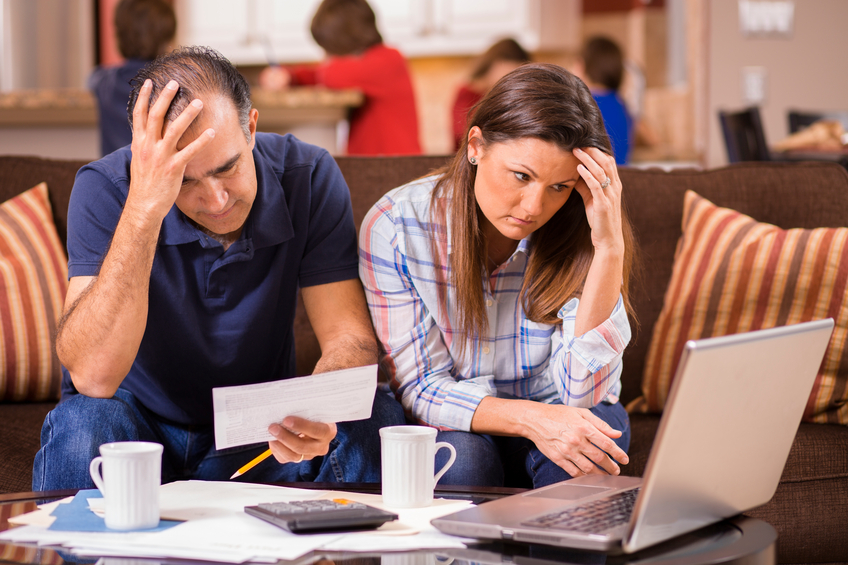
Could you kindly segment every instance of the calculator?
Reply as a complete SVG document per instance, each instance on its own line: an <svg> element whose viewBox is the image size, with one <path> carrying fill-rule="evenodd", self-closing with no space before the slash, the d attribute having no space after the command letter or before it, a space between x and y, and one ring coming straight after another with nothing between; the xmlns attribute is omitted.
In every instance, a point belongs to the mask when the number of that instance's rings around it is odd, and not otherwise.
<svg viewBox="0 0 848 565"><path fill-rule="evenodd" d="M245 512L293 533L315 533L323 531L337 531L375 528L386 522L398 519L396 514L347 499L315 500L266 503L243 508Z"/></svg>

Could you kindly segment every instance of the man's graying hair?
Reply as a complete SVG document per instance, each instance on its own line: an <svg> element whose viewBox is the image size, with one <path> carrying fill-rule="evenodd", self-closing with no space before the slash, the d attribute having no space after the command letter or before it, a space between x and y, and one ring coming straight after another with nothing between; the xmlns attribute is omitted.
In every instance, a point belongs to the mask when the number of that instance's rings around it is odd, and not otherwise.
<svg viewBox="0 0 848 565"><path fill-rule="evenodd" d="M249 113L252 107L249 84L229 61L218 52L211 48L199 46L181 48L159 57L145 66L130 83L132 88L127 110L130 127L133 127L133 112L141 87L148 78L153 82L153 89L150 97L149 106L153 105L169 81L174 80L179 84L179 89L170 105L165 118L168 123L175 120L192 101L202 95L220 95L229 99L236 109L241 127L249 141L250 137L249 124ZM194 128L194 123L188 129Z"/></svg>

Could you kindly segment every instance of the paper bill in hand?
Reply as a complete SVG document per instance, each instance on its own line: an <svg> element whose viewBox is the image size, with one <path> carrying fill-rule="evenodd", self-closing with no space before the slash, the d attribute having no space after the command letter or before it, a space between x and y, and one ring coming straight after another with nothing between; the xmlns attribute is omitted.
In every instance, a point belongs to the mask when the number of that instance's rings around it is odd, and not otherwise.
<svg viewBox="0 0 848 565"><path fill-rule="evenodd" d="M269 424L279 423L287 416L297 416L317 422L332 423L365 419L370 418L377 381L377 364L303 377L250 385L213 388L214 425L216 448L221 449L256 443L266 442L275 439L267 431Z"/></svg>

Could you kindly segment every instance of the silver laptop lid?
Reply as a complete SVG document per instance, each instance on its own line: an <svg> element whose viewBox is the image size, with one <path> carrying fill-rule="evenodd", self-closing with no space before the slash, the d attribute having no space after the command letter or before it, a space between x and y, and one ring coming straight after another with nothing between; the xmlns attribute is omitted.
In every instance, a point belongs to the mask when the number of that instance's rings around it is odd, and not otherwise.
<svg viewBox="0 0 848 565"><path fill-rule="evenodd" d="M629 553L766 503L773 496L833 329L833 319L828 319L771 329L687 342L670 393L644 476L645 480L623 543L624 550Z"/></svg>

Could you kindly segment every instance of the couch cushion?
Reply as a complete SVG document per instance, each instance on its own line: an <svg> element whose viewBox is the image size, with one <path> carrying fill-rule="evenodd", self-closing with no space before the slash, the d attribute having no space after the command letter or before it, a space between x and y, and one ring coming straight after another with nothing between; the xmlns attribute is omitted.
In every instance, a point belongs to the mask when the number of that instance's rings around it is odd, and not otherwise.
<svg viewBox="0 0 848 565"><path fill-rule="evenodd" d="M45 182L0 205L0 401L41 401L58 398L61 378L59 363L54 351L53 340L67 289L67 260L54 224Z"/></svg>
<svg viewBox="0 0 848 565"><path fill-rule="evenodd" d="M795 228L844 227L848 216L848 170L834 163L816 162L785 163L777 162L743 162L712 170L678 169L670 171L621 167L620 174L624 188L622 197L635 231L643 260L633 287L632 298L639 323L633 339L624 352L622 382L622 399L626 404L641 395L642 374L654 325L662 308L664 295L671 275L676 245L679 238L685 191L692 190L715 203L785 229Z"/></svg>
<svg viewBox="0 0 848 565"><path fill-rule="evenodd" d="M631 403L631 409L654 412L662 410L686 340L731 334L828 317L835 318L836 326L803 418L812 422L848 423L848 361L845 343L848 332L848 228L784 229L757 221L736 211L719 207L690 190L685 196L682 236L679 241L672 274L661 313L655 325L643 376L643 397Z"/></svg>
<svg viewBox="0 0 848 565"><path fill-rule="evenodd" d="M57 230L63 245L66 241L67 216L69 200L76 173L88 161L78 160L46 159L37 157L25 156L0 156L0 202L8 200L41 182L46 182L48 187Z"/></svg>

